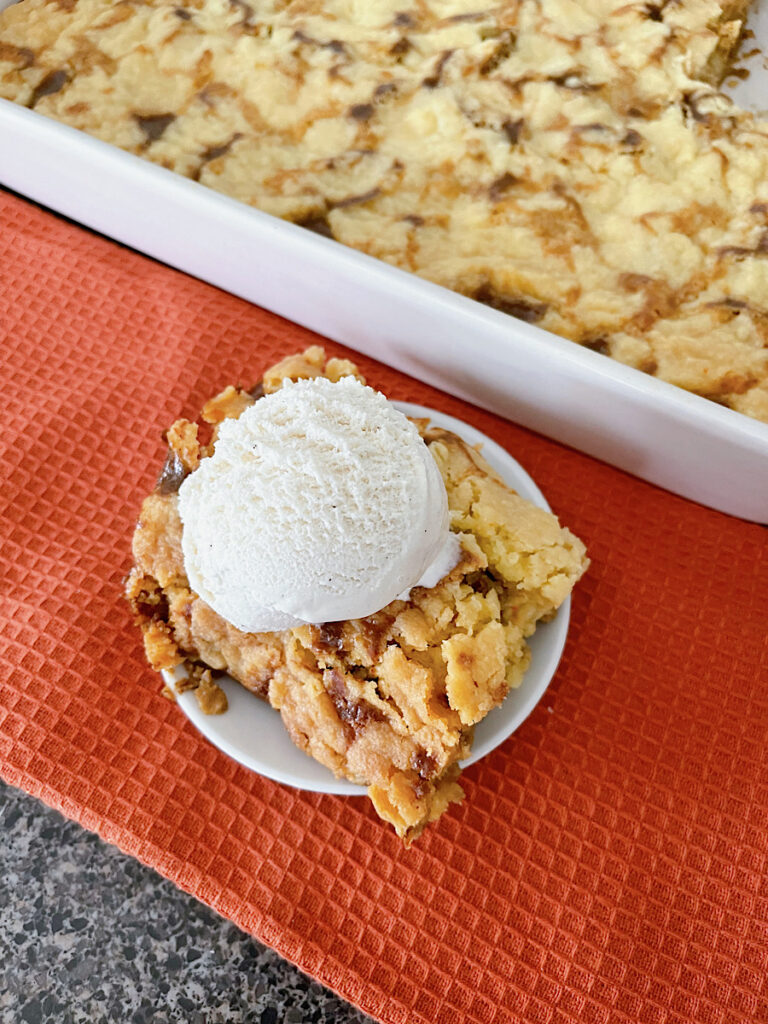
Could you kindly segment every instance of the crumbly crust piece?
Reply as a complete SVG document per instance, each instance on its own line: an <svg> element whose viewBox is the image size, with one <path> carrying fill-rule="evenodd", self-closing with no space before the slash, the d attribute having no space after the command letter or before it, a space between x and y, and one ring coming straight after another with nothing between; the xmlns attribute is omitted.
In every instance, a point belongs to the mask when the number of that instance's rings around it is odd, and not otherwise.
<svg viewBox="0 0 768 1024"><path fill-rule="evenodd" d="M587 567L584 546L550 514L521 499L498 478L479 453L453 434L418 423L446 483L452 526L462 540L462 562L434 588L414 588L409 601L396 601L368 618L298 628L280 633L245 634L226 622L190 589L184 571L177 489L162 483L145 499L133 541L134 566L125 589L143 632L147 657L156 670L187 664L186 689L205 682L204 701L215 706L215 681L200 674L200 666L228 673L279 711L294 744L337 774L367 786L376 810L408 843L463 794L457 782L458 762L470 752L473 727L520 682L531 658L526 642L539 620L551 617ZM316 374L358 373L354 364L327 358L321 348L314 347L268 370L258 391L276 390L287 380ZM204 417L215 424L253 403L253 394L231 386L205 405ZM196 463L213 449L192 446L190 429L169 430L170 460Z"/></svg>
<svg viewBox="0 0 768 1024"><path fill-rule="evenodd" d="M768 125L737 109L715 90L741 29L746 0L509 0L487 8L473 0L422 0L416 7L393 0L351 7L348 0L221 2L217 0L24 0L0 14L0 94L278 216L289 219L750 416L768 420Z"/></svg>

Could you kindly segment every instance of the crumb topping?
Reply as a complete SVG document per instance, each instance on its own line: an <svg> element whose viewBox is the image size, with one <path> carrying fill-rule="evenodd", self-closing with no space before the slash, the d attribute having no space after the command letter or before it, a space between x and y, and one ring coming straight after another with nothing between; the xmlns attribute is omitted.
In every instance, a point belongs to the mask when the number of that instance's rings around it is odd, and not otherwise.
<svg viewBox="0 0 768 1024"><path fill-rule="evenodd" d="M531 657L526 641L540 620L551 617L588 566L584 545L552 516L511 492L476 451L451 432L430 428L425 420L417 423L446 484L453 528L462 543L462 560L435 588L414 587L409 601L397 601L363 619L303 626L280 633L244 634L218 615L191 590L184 571L177 494L159 484L144 501L133 544L135 563L125 591L142 630L149 663L158 670L183 665L181 689L195 689L202 708L212 714L226 710L226 700L213 675L223 670L279 711L293 743L339 775L367 786L376 810L408 843L461 795L457 763L470 752L473 726L520 684ZM353 364L327 358L316 346L275 366L264 376L264 391L282 386L283 380L347 370L362 379ZM248 392L232 386L205 405L208 421L220 422L253 401ZM168 432L169 439L192 438L189 423Z"/></svg>
<svg viewBox="0 0 768 1024"><path fill-rule="evenodd" d="M768 125L736 107L716 90L739 36L747 3L742 0L677 0L673 3L617 0L509 0L492 7L469 0L422 0L414 7L387 0L361 6L342 0L220 3L213 0L76 0L24 0L0 14L0 94L227 194L465 294L487 305L751 416L768 421Z"/></svg>

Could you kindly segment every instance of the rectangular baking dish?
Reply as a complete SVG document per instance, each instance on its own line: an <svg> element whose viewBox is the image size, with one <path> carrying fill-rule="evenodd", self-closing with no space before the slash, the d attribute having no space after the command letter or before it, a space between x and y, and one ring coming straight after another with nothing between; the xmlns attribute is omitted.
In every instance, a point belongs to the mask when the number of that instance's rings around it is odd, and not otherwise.
<svg viewBox="0 0 768 1024"><path fill-rule="evenodd" d="M768 522L768 426L701 398L330 240L261 212L25 108L0 99L0 183L144 253L389 364L409 374L683 496L729 514L763 523Z"/></svg>

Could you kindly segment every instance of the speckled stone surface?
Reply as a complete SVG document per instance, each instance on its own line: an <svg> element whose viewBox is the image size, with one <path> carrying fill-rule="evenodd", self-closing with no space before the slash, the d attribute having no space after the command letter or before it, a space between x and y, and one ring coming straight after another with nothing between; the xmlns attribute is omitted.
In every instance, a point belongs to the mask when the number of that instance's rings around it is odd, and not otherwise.
<svg viewBox="0 0 768 1024"><path fill-rule="evenodd" d="M187 1024L365 1024L371 1020L317 984L272 952L161 877L27 795L0 783L0 1023L7 1024L71 1024L183 1022Z"/></svg>

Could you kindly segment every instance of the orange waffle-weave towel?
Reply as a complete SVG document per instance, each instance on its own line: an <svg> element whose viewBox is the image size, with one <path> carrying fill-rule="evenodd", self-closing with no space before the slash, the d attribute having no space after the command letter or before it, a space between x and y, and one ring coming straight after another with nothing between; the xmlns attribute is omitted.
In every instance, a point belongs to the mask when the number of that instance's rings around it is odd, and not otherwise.
<svg viewBox="0 0 768 1024"><path fill-rule="evenodd" d="M3 399L0 592L0 763L2 775L157 869L380 1020L394 1024L572 1024L767 1021L768 1002L768 532L687 502L438 392L365 357L358 358L371 383L398 399L421 402L470 421L508 448L536 479L561 519L587 542L593 566L576 591L567 653L543 702L513 738L463 775L468 798L406 851L365 800L305 794L273 783L231 762L199 736L177 707L163 699L121 595L135 515L162 459L161 431L179 415L195 416L204 399L227 382L251 383L269 363L316 340L311 333L6 195L0 197L0 376Z"/></svg>

